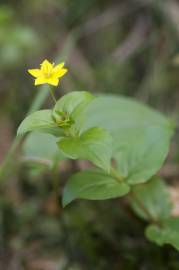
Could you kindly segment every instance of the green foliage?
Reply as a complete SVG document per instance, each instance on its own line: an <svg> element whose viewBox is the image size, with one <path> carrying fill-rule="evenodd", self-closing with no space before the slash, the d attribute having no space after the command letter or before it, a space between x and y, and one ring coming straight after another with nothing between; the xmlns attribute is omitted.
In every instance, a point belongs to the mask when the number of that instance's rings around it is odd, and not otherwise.
<svg viewBox="0 0 179 270"><path fill-rule="evenodd" d="M179 218L171 218L167 220L160 225L149 225L146 230L146 233L145 233L148 239L152 241L161 246L165 244L169 244L171 245L179 251Z"/></svg>
<svg viewBox="0 0 179 270"><path fill-rule="evenodd" d="M58 147L57 146L56 142L56 138L50 134L35 132L33 132L29 134L24 144L23 145L23 153L25 157L29 158L46 159L50 161L53 161L57 159L64 159L64 155L60 152Z"/></svg>
<svg viewBox="0 0 179 270"><path fill-rule="evenodd" d="M109 172L110 170L111 165L112 145L112 139L110 135L106 130L99 128L92 128L87 130L78 137L66 137L61 139L58 143L58 144L60 148L69 158L76 159L83 159L91 161L93 163L104 170Z"/></svg>
<svg viewBox="0 0 179 270"><path fill-rule="evenodd" d="M179 250L179 237L178 233L179 227L179 218L172 218L171 215L172 205L169 198L169 194L167 191L167 187L162 179L155 178L147 183L135 186L132 190L131 195L131 204L135 212L142 218L152 223L152 224L147 227L145 233L148 239L152 241L161 246L165 244L170 244Z"/></svg>
<svg viewBox="0 0 179 270"><path fill-rule="evenodd" d="M53 109L53 111L49 110L43 110L33 113L24 119L18 129L17 134L23 134L29 131L36 130L40 130L51 134L61 138L58 145L69 158L75 159L80 158L89 160L101 168L105 170L110 171L110 164L112 152L112 143L110 134L106 131L102 129L98 128L93 128L87 131L80 135L76 131L76 125L83 114L87 106L94 98L90 93L86 92L73 92L66 95L58 101Z"/></svg>
<svg viewBox="0 0 179 270"><path fill-rule="evenodd" d="M156 177L146 183L134 186L131 193L131 204L134 210L140 217L149 221L153 220L154 221L159 221L164 220L170 217L171 213L171 208L172 206L169 198L169 194L167 190L167 187L165 183L162 179Z"/></svg>
<svg viewBox="0 0 179 270"><path fill-rule="evenodd" d="M89 103L94 99L94 96L88 92L83 91L77 92L79 91L75 91L68 94L67 94L60 99L58 101L55 106L53 110L53 117L55 118L56 122L60 121L63 115L60 115L63 113L64 115L64 113L71 117L71 118L75 123L80 117L81 113L84 112L84 111Z"/></svg>
<svg viewBox="0 0 179 270"><path fill-rule="evenodd" d="M123 182L120 183L116 181L116 179L111 176L110 175L103 172L97 171L92 171L87 170L89 171L84 171L74 174L67 183L64 190L63 197L63 205L65 206L77 198L95 200L102 200L112 198L120 197L126 195L129 191L130 189L128 185Z"/></svg>
<svg viewBox="0 0 179 270"><path fill-rule="evenodd" d="M56 123L61 123L62 120L71 121L71 124L74 123L73 128L74 128L78 131L81 129L82 125L82 121L84 121L84 113L88 105L89 104L93 101L94 97L93 95L88 92L84 91L75 91L73 92L68 94L64 96L60 99L57 102L53 110L53 116Z"/></svg>
<svg viewBox="0 0 179 270"><path fill-rule="evenodd" d="M161 179L157 178L150 179L161 167L168 153L169 145L174 128L173 124L161 114L127 98L112 96L107 96L100 97L91 103L94 98L89 92L73 92L64 96L57 102L52 110L43 110L33 113L25 118L18 130L18 134L23 134L29 131L36 130L40 131L44 133L41 140L40 133L36 134L37 138L32 135L26 143L25 148L27 153L33 156L45 157L49 159L52 164L61 157L57 153L57 146L68 158L88 160L101 169L102 171L89 170L76 173L69 180L64 188L63 199L63 206L67 205L71 202L76 199L102 200L124 196L131 190L130 196L132 208L142 218L152 223L147 229L146 233L149 239L153 240L160 244L171 243L178 248L176 238L173 240L172 228L173 224L167 223L171 213L171 205L165 183ZM34 140L41 141L37 149ZM156 224L159 224L165 227L158 228ZM150 180L148 183L137 185L136 184L143 183ZM114 163L114 168L111 162L113 157ZM83 116L87 116L85 122ZM174 237L176 233L174 230Z"/></svg>
<svg viewBox="0 0 179 270"><path fill-rule="evenodd" d="M62 136L62 131L64 130L60 128L70 128L72 125L77 128L77 120L81 118L81 116L86 107L94 98L90 93L86 92L73 92L66 95L58 101L52 110L45 110L37 111L31 114L24 119L20 125L17 132L18 135L26 133L26 132L38 129L45 129L45 132L51 133L52 135L57 134ZM60 133L61 130L61 135Z"/></svg>
<svg viewBox="0 0 179 270"><path fill-rule="evenodd" d="M125 183L132 185L149 180L161 166L168 152L169 142L173 132L173 128L169 120L160 114L136 102L129 99L113 96L108 96L102 97L91 103L94 98L89 92L73 92L64 96L57 102L52 110L44 110L36 112L27 117L21 124L18 130L18 134L22 134L28 131L36 129L54 134L59 138L58 145L67 157L73 159L82 159L89 160L98 167L111 174L113 177L125 180ZM86 124L82 125L81 121L86 110L87 114ZM117 169L111 168L111 158L114 158ZM152 184L148 187L153 188ZM88 105L89 109L86 109ZM113 142L111 135L113 136Z"/></svg>
<svg viewBox="0 0 179 270"><path fill-rule="evenodd" d="M119 171L125 178L129 184L135 184L144 182L150 179L161 167L168 153L169 146L171 137L174 131L174 127L170 120L166 118L161 114L139 103L128 98L107 95L98 98L90 105L87 111L88 115L90 115L86 122L85 128L96 126L102 127L108 130L113 137L113 147L114 149L113 156L116 162L116 165Z"/></svg>
<svg viewBox="0 0 179 270"><path fill-rule="evenodd" d="M23 155L22 159L28 167L28 170L31 176L36 176L40 177L43 173L50 170L54 170L55 166L62 160L66 158L65 157L58 147L56 143L57 139L53 136L50 134L37 132L35 131L28 135L23 145L22 150Z"/></svg>
<svg viewBox="0 0 179 270"><path fill-rule="evenodd" d="M54 121L52 117L52 111L50 110L41 110L33 113L26 117L20 125L17 131L17 133L18 135L26 133L26 132L36 130L45 128L45 129L49 128L53 128L58 126L57 125Z"/></svg>
<svg viewBox="0 0 179 270"><path fill-rule="evenodd" d="M27 53L29 52L33 55L37 55L37 52L39 52L39 44L42 40L34 30L30 27L26 25L22 25L15 21L16 16L17 18L15 10L8 5L0 6L0 45L1 51L0 49L1 66L0 68L8 68L12 66L17 65L23 60L27 58ZM41 44L41 50L43 47Z"/></svg>

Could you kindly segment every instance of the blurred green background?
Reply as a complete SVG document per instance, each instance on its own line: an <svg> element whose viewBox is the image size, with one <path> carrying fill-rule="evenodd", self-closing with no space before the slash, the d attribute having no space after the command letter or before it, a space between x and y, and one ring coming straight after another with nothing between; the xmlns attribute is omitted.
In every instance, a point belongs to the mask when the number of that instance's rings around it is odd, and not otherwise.
<svg viewBox="0 0 179 270"><path fill-rule="evenodd" d="M27 69L37 67L46 58L57 63L64 59L69 70L68 75L63 78L56 92L57 97L74 90L87 90L97 94L102 92L119 94L133 97L169 115L178 121L179 90L179 69L176 56L179 52L179 2L171 0L26 0L0 0L0 121L1 125L0 138L0 162L4 160L16 135L16 130L19 124L25 116L39 91L43 93L36 102L44 107L52 106L52 103L45 88L34 87L32 77L28 75ZM49 163L56 150L52 146L48 137L44 136L44 142L36 134L31 136L26 140L18 162L6 168L6 174L0 183L0 270L110 270L150 270L179 269L178 253L169 246L160 248L146 240L143 232L146 224L138 219L131 211L123 200L111 200L103 202L77 201L63 210L61 206L61 199L55 188L60 180L60 192L69 175L86 165L85 163L67 162L60 156L60 168L51 169ZM169 162L176 165L179 160L178 144L174 139ZM38 162L28 162L32 154L39 156ZM49 160L44 160L44 155Z"/></svg>

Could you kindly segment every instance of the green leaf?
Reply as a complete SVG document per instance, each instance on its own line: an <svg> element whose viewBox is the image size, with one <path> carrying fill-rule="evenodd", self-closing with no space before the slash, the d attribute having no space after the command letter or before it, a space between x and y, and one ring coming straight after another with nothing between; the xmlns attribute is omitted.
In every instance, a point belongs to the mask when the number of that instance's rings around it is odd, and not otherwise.
<svg viewBox="0 0 179 270"><path fill-rule="evenodd" d="M24 143L22 148L23 154L26 158L42 159L46 159L50 161L59 160L64 159L64 155L59 150L56 143L57 139L55 139L55 137L49 134L36 132L33 132L29 134Z"/></svg>
<svg viewBox="0 0 179 270"><path fill-rule="evenodd" d="M169 217L170 217L172 205L171 204L169 194L167 190L167 187L165 183L162 179L156 178L154 178L148 182L144 184L137 185L132 188L131 197L131 204L135 212L142 218L149 220L149 215L155 221L167 219Z"/></svg>
<svg viewBox="0 0 179 270"><path fill-rule="evenodd" d="M112 151L112 139L110 135L106 130L99 128L91 128L83 133L78 137L70 137L62 138L58 143L58 145L63 152L70 158L75 159L83 159L88 160L95 164L97 166L109 172L110 170L110 166Z"/></svg>
<svg viewBox="0 0 179 270"><path fill-rule="evenodd" d="M58 138L59 140L59 138L64 136L64 130L62 128L58 127L54 127L52 128L48 128L38 129L38 132L42 134L43 133L52 135Z"/></svg>
<svg viewBox="0 0 179 270"><path fill-rule="evenodd" d="M57 127L57 126L52 117L52 111L50 110L39 110L41 111L37 111L31 114L24 119L20 125L17 131L17 135L23 134L29 131L40 129L45 129Z"/></svg>
<svg viewBox="0 0 179 270"><path fill-rule="evenodd" d="M149 225L146 230L145 233L147 238L152 241L161 246L165 244L169 244L171 245L179 251L179 218L172 218L166 221L165 222L165 223L160 226L154 225Z"/></svg>
<svg viewBox="0 0 179 270"><path fill-rule="evenodd" d="M63 96L56 104L53 110L53 114L54 118L58 119L60 117L59 114L59 113L64 112L71 116L74 121L77 117L79 117L82 112L86 107L94 98L94 97L91 93L84 91L75 91L73 92L72 92Z"/></svg>
<svg viewBox="0 0 179 270"><path fill-rule="evenodd" d="M170 139L172 134L171 130L167 127L163 126L149 126L147 127L140 127L126 131L126 136L124 142L121 134L121 144L122 145L117 146L114 155L114 157L117 162L117 167L121 170L122 174L126 177L126 181L130 184L134 184L143 183L150 179L161 167L165 160L168 153L170 143ZM127 144L126 139L129 139ZM123 141L123 146L122 142Z"/></svg>
<svg viewBox="0 0 179 270"><path fill-rule="evenodd" d="M70 178L65 187L63 195L63 206L65 206L71 202L76 199L102 200L120 197L126 195L129 191L130 190L129 186L125 183L121 182L121 183L117 182L114 178L109 175L99 171L93 171L87 170L89 171L82 171L75 174Z"/></svg>
<svg viewBox="0 0 179 270"><path fill-rule="evenodd" d="M63 154L57 146L55 137L50 134L37 132L35 131L36 132L32 132L27 136L22 148L22 152L23 156L22 159L28 167L28 172L32 178L37 177L38 177L47 170L52 169L56 162L60 162L60 161L65 159L64 155Z"/></svg>
<svg viewBox="0 0 179 270"><path fill-rule="evenodd" d="M144 182L151 178L160 168L165 160L169 149L170 140L174 130L174 126L172 122L161 114L139 103L128 98L107 95L95 99L93 103L88 106L87 113L89 116L83 128L84 130L94 126L99 126L109 130L113 137L113 156L116 161L116 165L121 174L124 176L129 184L135 184Z"/></svg>

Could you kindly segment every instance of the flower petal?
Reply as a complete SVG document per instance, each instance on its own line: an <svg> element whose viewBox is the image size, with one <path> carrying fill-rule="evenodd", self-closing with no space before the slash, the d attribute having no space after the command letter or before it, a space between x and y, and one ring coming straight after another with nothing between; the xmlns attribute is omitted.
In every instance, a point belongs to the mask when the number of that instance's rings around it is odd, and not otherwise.
<svg viewBox="0 0 179 270"><path fill-rule="evenodd" d="M35 79L35 85L39 85L43 84L48 83L46 78L42 77L37 77L39 78Z"/></svg>
<svg viewBox="0 0 179 270"><path fill-rule="evenodd" d="M52 77L48 79L47 82L47 83L51 85L56 86L59 84L59 79L57 78Z"/></svg>
<svg viewBox="0 0 179 270"><path fill-rule="evenodd" d="M61 62L60 64L56 65L53 69L54 72L57 72L62 69L65 64L65 62Z"/></svg>
<svg viewBox="0 0 179 270"><path fill-rule="evenodd" d="M58 77L59 78L63 76L67 73L68 69L62 68L63 69L59 69L55 74L54 72L54 76Z"/></svg>
<svg viewBox="0 0 179 270"><path fill-rule="evenodd" d="M28 72L33 76L37 78L38 77L41 75L41 70L39 69L28 69Z"/></svg>
<svg viewBox="0 0 179 270"><path fill-rule="evenodd" d="M42 72L46 73L50 73L48 72L52 71L53 67L53 63L52 65L46 58L41 64L41 68Z"/></svg>

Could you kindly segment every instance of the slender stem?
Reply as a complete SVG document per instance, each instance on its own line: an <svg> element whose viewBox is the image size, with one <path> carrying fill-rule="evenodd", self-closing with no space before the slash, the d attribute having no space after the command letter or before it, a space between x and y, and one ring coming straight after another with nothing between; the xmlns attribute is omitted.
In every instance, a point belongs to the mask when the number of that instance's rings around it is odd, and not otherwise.
<svg viewBox="0 0 179 270"><path fill-rule="evenodd" d="M50 92L52 99L54 102L55 105L57 101L56 99L52 88L50 88Z"/></svg>
<svg viewBox="0 0 179 270"><path fill-rule="evenodd" d="M116 171L112 166L110 171L111 175L112 176L117 180L117 181L121 183L124 179L125 178L121 175L120 175L118 171Z"/></svg>

